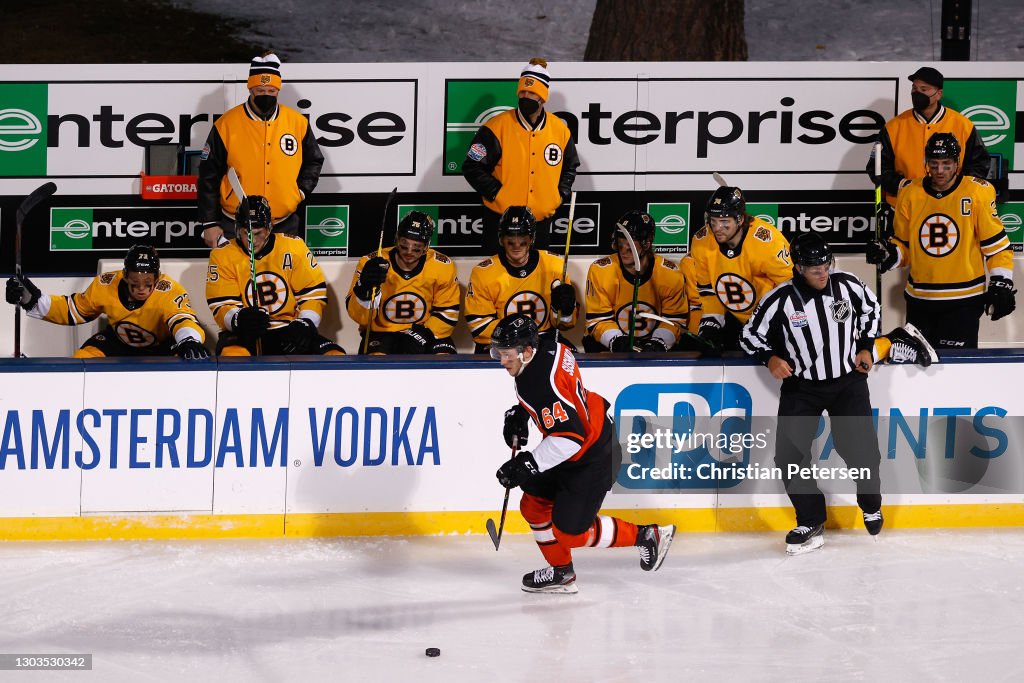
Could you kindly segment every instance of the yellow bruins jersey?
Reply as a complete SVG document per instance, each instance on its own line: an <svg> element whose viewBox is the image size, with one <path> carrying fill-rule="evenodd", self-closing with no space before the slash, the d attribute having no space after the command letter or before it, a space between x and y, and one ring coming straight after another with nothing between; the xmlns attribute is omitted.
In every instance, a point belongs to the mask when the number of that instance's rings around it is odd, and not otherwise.
<svg viewBox="0 0 1024 683"><path fill-rule="evenodd" d="M648 312L667 318L677 325L641 317L635 320L635 338L642 340L657 335L670 349L678 340L680 331L687 329L689 306L686 296L683 274L675 263L659 255L655 255L647 270L640 275L637 312ZM586 288L586 310L587 334L606 347L620 334L628 334L634 287L634 275L624 272L617 254L597 259L588 270Z"/></svg>
<svg viewBox="0 0 1024 683"><path fill-rule="evenodd" d="M391 264L384 283L380 287L372 328L374 332L400 332L417 323L424 325L439 339L450 337L453 333L459 317L461 293L454 262L447 256L428 248L419 266L411 271L403 272L397 268L394 246L383 250L383 255ZM359 299L354 290L366 262L377 255L375 251L359 260L346 300L348 314L364 330L370 315L371 301Z"/></svg>
<svg viewBox="0 0 1024 683"><path fill-rule="evenodd" d="M575 325L578 313L578 305L569 318L556 320L559 316L552 312L550 306L550 296L552 284L561 278L562 258L546 251L531 250L528 262L522 267L508 266L502 254L486 259L473 268L465 302L466 319L471 333L477 343L483 345L489 344L492 331L502 317L515 313L531 315L541 332L556 328L562 330L569 329ZM567 276L566 283L572 284Z"/></svg>
<svg viewBox="0 0 1024 683"><path fill-rule="evenodd" d="M1012 278L1013 261L1009 241L997 212L994 187L985 180L965 175L945 193L934 193L925 179L904 182L897 196L894 221L894 237L890 239L897 247L899 255L896 266L909 266L910 272L905 291L906 295L921 299L943 300L960 299L982 294L985 290L986 265L990 274Z"/></svg>
<svg viewBox="0 0 1024 683"><path fill-rule="evenodd" d="M697 285L702 301L702 316L718 318L722 323L726 310L742 323L746 322L761 297L776 286L791 279L793 274L788 241L774 226L758 218L751 218L746 234L735 250L719 245L707 224L694 235L692 246Z"/></svg>
<svg viewBox="0 0 1024 683"><path fill-rule="evenodd" d="M324 276L317 262L303 240L297 237L274 233L269 238L268 243L258 255L256 262L256 298L252 281L249 255L233 240L212 250L208 270L206 289L207 302L218 324L225 330L230 330L233 318L242 307L258 306L270 313L271 329L283 327L300 316L312 320L318 327L327 304L327 291Z"/></svg>
<svg viewBox="0 0 1024 683"><path fill-rule="evenodd" d="M697 287L695 262L691 253L678 261L679 268L683 275L685 292L689 307L687 330L695 334L698 332L702 311L702 301Z"/></svg>
<svg viewBox="0 0 1024 683"><path fill-rule="evenodd" d="M96 276L84 293L43 297L29 315L62 325L77 325L93 321L101 315L106 315L110 326L125 345L137 348L156 347L166 341L177 342L189 336L203 343L205 335L191 306L188 294L182 285L165 275L161 275L148 299L140 306L131 310L124 304L131 301L127 291L127 283L123 289L124 271L112 271Z"/></svg>

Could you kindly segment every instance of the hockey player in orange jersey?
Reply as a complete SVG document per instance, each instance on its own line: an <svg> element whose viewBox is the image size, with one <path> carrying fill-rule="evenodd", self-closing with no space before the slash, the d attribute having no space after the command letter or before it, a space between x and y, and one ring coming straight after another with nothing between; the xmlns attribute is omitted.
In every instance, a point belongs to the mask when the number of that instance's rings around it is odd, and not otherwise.
<svg viewBox="0 0 1024 683"><path fill-rule="evenodd" d="M96 277L82 294L43 296L38 288L27 277L11 278L7 281L6 298L9 303L20 305L32 317L63 325L80 325L106 315L108 327L89 338L74 354L74 358L94 358L112 356L145 356L174 354L188 360L202 360L210 357L203 344L205 335L190 304L188 294L180 284L160 272L160 261L155 249L147 245L135 245L128 250L122 270L104 273Z"/></svg>
<svg viewBox="0 0 1024 683"><path fill-rule="evenodd" d="M578 592L572 561L572 548L637 546L640 553L642 570L658 570L665 558L675 533L675 526L637 525L598 512L618 473L622 456L612 420L607 414L608 402L596 392L586 391L572 349L552 339L542 341L531 317L515 313L500 320L491 336L491 354L513 378L519 402L505 413L503 436L515 453L495 474L505 488L522 487L520 508L549 567L525 574L521 587L525 592L570 593ZM532 452L515 448L526 444L531 419L543 437Z"/></svg>

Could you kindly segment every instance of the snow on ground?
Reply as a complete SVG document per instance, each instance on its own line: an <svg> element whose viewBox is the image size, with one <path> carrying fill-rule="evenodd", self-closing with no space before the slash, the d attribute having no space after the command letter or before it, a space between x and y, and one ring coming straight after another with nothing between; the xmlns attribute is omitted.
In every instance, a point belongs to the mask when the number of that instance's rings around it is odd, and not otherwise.
<svg viewBox="0 0 1024 683"><path fill-rule="evenodd" d="M524 61L538 54L552 61L582 61L596 0L320 0L172 0L179 5L252 22L258 33L244 37L263 41L295 62ZM745 20L750 61L794 60L897 61L938 61L941 0L746 0ZM1024 22L1024 4L1016 0L974 0L972 59L979 61L1024 60L1024 39L1019 29Z"/></svg>
<svg viewBox="0 0 1024 683"><path fill-rule="evenodd" d="M641 572L635 548L576 551L579 595L528 595L519 590L521 575L544 564L530 536L507 536L497 554L486 536L154 542L7 543L0 545L0 595L4 595L0 653L93 653L94 671L38 675L39 680L96 681L350 681L444 683L687 681L1022 680L1024 539L1024 530L886 531L875 540L862 531L830 532L821 552L786 558L781 533L679 534L664 566L656 573ZM441 658L426 658L426 647L441 648ZM2 680L28 680L28 676L0 675Z"/></svg>

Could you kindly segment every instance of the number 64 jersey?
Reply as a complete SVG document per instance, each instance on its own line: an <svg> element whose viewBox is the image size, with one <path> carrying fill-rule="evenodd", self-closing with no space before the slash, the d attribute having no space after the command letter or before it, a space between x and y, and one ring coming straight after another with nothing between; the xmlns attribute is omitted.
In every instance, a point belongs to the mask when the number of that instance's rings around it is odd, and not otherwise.
<svg viewBox="0 0 1024 683"><path fill-rule="evenodd" d="M599 438L607 420L608 401L595 392L589 392L584 388L581 375L574 355L568 347L552 340L543 340L530 361L515 379L516 390L520 403L528 412L544 438L532 452L540 471L544 472L564 462L577 461L586 456L590 448Z"/></svg>

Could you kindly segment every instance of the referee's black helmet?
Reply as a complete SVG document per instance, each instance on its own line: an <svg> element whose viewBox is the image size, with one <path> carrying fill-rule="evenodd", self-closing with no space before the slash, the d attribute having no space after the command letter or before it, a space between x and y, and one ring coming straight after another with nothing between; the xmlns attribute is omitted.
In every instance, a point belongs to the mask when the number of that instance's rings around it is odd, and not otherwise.
<svg viewBox="0 0 1024 683"><path fill-rule="evenodd" d="M793 240L790 249L793 262L795 266L817 266L827 264L831 266L833 259L831 249L826 241L818 233L802 233Z"/></svg>

